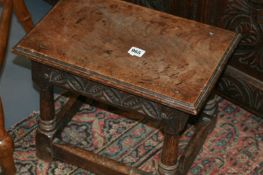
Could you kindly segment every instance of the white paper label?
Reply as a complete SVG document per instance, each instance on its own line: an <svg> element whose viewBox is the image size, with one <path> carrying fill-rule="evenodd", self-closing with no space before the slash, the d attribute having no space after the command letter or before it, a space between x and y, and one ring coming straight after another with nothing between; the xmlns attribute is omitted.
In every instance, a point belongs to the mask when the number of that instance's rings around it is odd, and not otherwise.
<svg viewBox="0 0 263 175"><path fill-rule="evenodd" d="M131 47L129 51L127 52L132 56L142 57L144 55L146 51L142 49L135 47Z"/></svg>

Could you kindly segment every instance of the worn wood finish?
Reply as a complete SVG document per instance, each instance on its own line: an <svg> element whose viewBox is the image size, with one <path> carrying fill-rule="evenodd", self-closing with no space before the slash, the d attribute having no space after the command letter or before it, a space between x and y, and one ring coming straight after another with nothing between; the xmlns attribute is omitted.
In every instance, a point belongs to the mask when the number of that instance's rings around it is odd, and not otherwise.
<svg viewBox="0 0 263 175"><path fill-rule="evenodd" d="M186 128L189 116L190 115L182 112L177 112L175 119L169 120L165 120L164 135L165 135L164 140L163 147L161 155L161 161L160 159L158 170L160 175L174 175L178 166L178 146L180 137L183 132Z"/></svg>
<svg viewBox="0 0 263 175"><path fill-rule="evenodd" d="M31 17L30 19L30 15L25 6L23 0L2 0L0 2L3 8L0 21L0 46L0 65L3 66L7 44L8 41L9 31L11 19L13 8L13 3L15 8L16 14L17 16L24 28L26 32L30 31L32 28L33 27Z"/></svg>
<svg viewBox="0 0 263 175"><path fill-rule="evenodd" d="M131 167L125 166L125 164L120 163L114 160L103 157L92 152L88 151L66 144L54 144L54 148L55 156L57 159L62 160L82 168L93 172L98 175L150 175L150 174ZM64 153L67 152L67 154Z"/></svg>
<svg viewBox="0 0 263 175"><path fill-rule="evenodd" d="M61 132L66 125L75 114L78 110L82 104L78 96L72 94L67 98L69 98L67 102L59 112L58 112L55 116L53 112L54 108L53 100L52 99L50 103L46 103L41 100L42 101L40 105L43 107L45 106L47 110L43 109L39 111L43 113L40 120L36 138L37 152L37 156L42 159L48 161L52 161L54 157L54 152L52 144L53 140L55 137L59 138ZM43 95L46 94L49 98L51 94L53 95L51 86L49 86L48 91L42 91ZM48 114L49 115L54 117L49 117L47 118Z"/></svg>
<svg viewBox="0 0 263 175"><path fill-rule="evenodd" d="M53 118L53 113L54 105L51 99L53 99L52 94L52 87L55 85L68 90L103 102L126 110L133 111L153 119L163 120L166 126L164 129L166 139L165 140L160 167L160 173L164 174L168 172L174 173L177 165L177 145L179 141L179 137L186 127L189 115L171 108L151 102L143 98L132 95L91 81L70 74L66 72L57 70L53 68L34 62L32 64L33 78L34 82L43 90L40 91L41 97L41 111L44 110L39 123L39 131L37 134L37 147L39 151L37 153L38 157L47 161L51 161L53 158L62 159L62 156L66 156L68 161L72 159L65 154L61 154L61 149L53 149L52 142L56 133L57 136L59 131L61 131L70 118L71 118L76 111L74 106L79 107L76 97L72 97L61 112L57 114L57 118ZM79 157L79 149L75 149L77 153L76 158L72 163L76 165L80 162L80 166L83 167ZM90 157L94 154L87 153L86 156L87 156L86 160L90 163ZM110 160L101 157L100 160L107 161L110 165L112 164ZM101 168L102 174L109 171L102 169ZM74 148L70 148L71 152L74 152ZM90 166L85 167L91 171ZM94 163L91 162L92 166Z"/></svg>
<svg viewBox="0 0 263 175"><path fill-rule="evenodd" d="M23 27L26 32L28 32L33 28L33 24L31 16L25 5L24 0L13 0L14 4L14 10L18 19L20 23Z"/></svg>
<svg viewBox="0 0 263 175"><path fill-rule="evenodd" d="M191 0L187 1L175 0L167 2L163 0L158 0L154 1L148 0L128 0L130 1L154 9L163 11L183 17L196 20L205 23L228 29L242 33L243 36L241 42L231 58L230 57L229 69L229 73L223 75L217 87L217 93L231 101L239 105L258 116L263 117L263 100L262 96L263 92L262 87L258 88L258 82L263 83L263 58L262 51L263 43L262 45L263 31L262 29L263 25L263 1L233 0L234 1L226 0ZM239 71L238 75L236 71L231 71L235 69Z"/></svg>
<svg viewBox="0 0 263 175"><path fill-rule="evenodd" d="M4 113L2 105L1 98L0 99L0 154L0 166L2 167L4 175L14 175L16 171L14 162L13 157L14 146L13 143L12 139L9 134L5 131L4 124ZM2 11L0 19L0 65L1 73L4 64L5 58L5 54L7 46L9 33L12 14L13 8L13 1L11 0L0 0L0 5L2 5ZM21 7L17 7L18 11ZM19 1L22 2L21 0Z"/></svg>
<svg viewBox="0 0 263 175"><path fill-rule="evenodd" d="M45 84L38 84L40 88L40 116L39 125L36 136L36 144L37 146L36 155L40 158L47 161L51 161L53 159L52 154L53 156L52 146L52 142L54 134L56 130L56 122L54 110L54 101L53 90L53 86L52 86L48 84L44 85Z"/></svg>
<svg viewBox="0 0 263 175"><path fill-rule="evenodd" d="M190 1L173 0L174 7L168 8L163 8L167 3L163 0L152 1L150 0L139 0L135 2L151 8L165 11L174 14L199 21L205 23L228 29L242 33L242 39L238 47L230 59L229 66L229 73L223 75L223 76L219 83L218 90L219 94L233 102L245 108L249 111L261 117L263 116L263 100L262 96L263 92L262 87L258 88L258 82L263 83L263 56L262 52L263 44L263 2L259 0L252 1L247 0L188 0ZM239 71L238 75L235 69Z"/></svg>
<svg viewBox="0 0 263 175"><path fill-rule="evenodd" d="M180 157L177 169L175 174L178 175L183 175L187 173L196 157L199 153L209 133L211 133L215 126L216 125L217 115L218 106L217 97L213 93L200 115L199 119L195 124L195 130L194 134L188 144L183 153Z"/></svg>
<svg viewBox="0 0 263 175"><path fill-rule="evenodd" d="M153 2L150 0L131 0L129 1L155 9L178 15L184 17L189 18L205 23L228 29L242 33L243 37L230 62L231 65L252 76L262 81L263 81L262 75L263 67L263 56L261 52L263 44L262 43L263 32L262 29L263 22L262 18L263 14L263 1L233 0L193 0L185 1L175 0L167 2L163 0L157 0ZM168 4L169 4L170 8L161 8Z"/></svg>
<svg viewBox="0 0 263 175"><path fill-rule="evenodd" d="M240 32L243 34L242 40L234 54L230 59L230 64L228 65L238 70L243 76L236 76L236 71L229 74L224 74L219 83L218 90L219 94L233 102L245 108L258 116L263 116L263 98L261 98L263 92L262 88L258 88L256 84L251 84L255 78L263 84L263 56L261 51L263 46L262 42L263 34L263 5L262 1L234 0L233 1L227 0L190 0L186 1L178 0L168 0L170 1L162 0L126 0L134 3L173 14L183 17L196 20L201 22L210 24ZM260 100L253 101L252 99L260 99ZM52 0L54 3L58 0ZM242 78L238 80L237 78Z"/></svg>
<svg viewBox="0 0 263 175"><path fill-rule="evenodd" d="M74 1L61 1L45 20L39 24L36 29L31 32L16 48L17 51L31 57L34 61L45 63L60 69L66 69L74 74L78 74L85 78L91 79L110 86L155 100L168 106L177 108L193 114L197 113L203 104L204 98L211 89L218 77L222 66L226 63L228 57L233 50L228 46L236 43L239 37L235 37L234 33L199 23L157 12L150 9L140 7L121 1L107 1L97 0L94 2L83 0L78 2ZM146 54L140 59L127 54L128 50L133 46L146 50ZM47 55L45 57L38 58L42 55ZM66 61L68 65L64 65Z"/></svg>
<svg viewBox="0 0 263 175"><path fill-rule="evenodd" d="M32 63L32 72L39 72L39 74L33 74L32 78L36 84L40 87L40 116L39 125L36 136L36 141L37 149L36 153L38 157L44 160L48 161L52 161L54 152L53 151L52 142L55 136L59 134L59 133L70 119L71 119L80 106L78 99L75 95L70 96L68 101L57 115L55 115L54 102L54 95L53 91L54 86L50 83L48 79L42 78L38 78L40 77L34 75L39 75L45 76L45 73L41 74L46 67L42 67L37 63Z"/></svg>
<svg viewBox="0 0 263 175"><path fill-rule="evenodd" d="M239 32L243 35L240 43L230 60L228 72L222 78L219 83L218 90L220 94L228 99L260 117L263 117L263 97L262 99L263 91L263 86L259 87L258 84L263 84L263 56L262 52L263 46L263 1L233 0L234 1L226 0L216 0L212 1L204 0L198 0L198 8L203 8L202 13L197 15L200 21L217 26Z"/></svg>
<svg viewBox="0 0 263 175"><path fill-rule="evenodd" d="M1 6L2 4L2 12L0 20L0 65L2 69L2 67L5 59L5 54L7 46L8 39L9 33L10 24L11 20L12 10L13 5L12 1L6 0L1 0L0 3Z"/></svg>
<svg viewBox="0 0 263 175"><path fill-rule="evenodd" d="M39 128L36 136L37 152L38 157L48 161L59 159L69 162L100 174L133 174L138 170L118 163L109 159L82 150L73 146L56 144L54 138L57 131L61 130L65 123L59 124L54 114L53 87L58 86L80 95L123 109L136 112L152 119L159 120L164 123L165 140L158 172L162 175L171 175L177 172L178 167L185 167L180 173L185 174L201 148L205 138L211 127L204 124L196 127L196 134L184 154L185 159L178 162L178 143L181 135L186 127L191 114L196 115L204 106L233 49L238 44L239 36L231 32L145 8L119 0L69 0L60 1L44 20L37 25L14 49L16 53L26 56L32 60L32 74L34 82L40 87L41 107L41 118L39 122ZM131 56L126 52L133 46L146 50L146 54L140 58ZM215 110L209 101L205 111L212 115ZM69 106L74 106L74 102L69 102ZM67 122L71 117L66 117ZM205 136L200 138L200 134Z"/></svg>
<svg viewBox="0 0 263 175"><path fill-rule="evenodd" d="M7 175L14 175L16 171L14 162L13 158L13 154L14 148L13 141L9 134L5 131L4 126L4 113L2 105L1 98L0 99L0 154L0 165L2 168L4 174Z"/></svg>
<svg viewBox="0 0 263 175"><path fill-rule="evenodd" d="M214 127L215 126L216 118L212 118L209 116L204 115L202 119L196 124L195 129L196 131L192 137L193 137L188 144L186 148L186 150L180 158L179 161L178 166L176 170L176 175L182 175L187 174L188 170L190 169L192 164L196 157L199 153L207 137L210 132Z"/></svg>
<svg viewBox="0 0 263 175"><path fill-rule="evenodd" d="M50 84L66 89L72 92L78 93L89 98L97 100L101 102L112 104L113 106L135 112L153 119L159 120L166 119L174 119L178 112L171 108L164 105L153 102L144 98L140 97L127 93L123 91L117 90L108 86L85 79L68 73L64 71L57 70L51 67L47 66L38 63L32 62L32 71L37 73L33 74L33 80L41 87L42 83L46 86Z"/></svg>

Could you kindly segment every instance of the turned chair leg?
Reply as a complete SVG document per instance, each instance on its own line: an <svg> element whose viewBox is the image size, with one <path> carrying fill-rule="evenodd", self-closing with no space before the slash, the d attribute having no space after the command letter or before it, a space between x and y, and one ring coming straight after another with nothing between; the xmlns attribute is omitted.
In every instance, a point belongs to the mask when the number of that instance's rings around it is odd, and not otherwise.
<svg viewBox="0 0 263 175"><path fill-rule="evenodd" d="M12 1L6 0L1 0L0 3L3 7L2 13L0 19L0 70L2 67L5 59L5 54L7 46L8 39L10 26L11 19L12 13Z"/></svg>
<svg viewBox="0 0 263 175"><path fill-rule="evenodd" d="M33 28L33 24L31 16L24 2L24 0L13 0L14 8L15 13L19 21L23 27L26 32L32 31L30 30Z"/></svg>
<svg viewBox="0 0 263 175"><path fill-rule="evenodd" d="M4 116L1 99L0 100L0 154L0 165L2 168L4 174L7 175L14 175L16 171L14 162L13 157L14 146L13 143L12 139L5 130L4 127Z"/></svg>
<svg viewBox="0 0 263 175"><path fill-rule="evenodd" d="M0 19L0 70L3 66L3 65L5 58L5 54L7 46L10 27L11 18L13 9L13 4L17 16L19 20L23 26L26 32L29 32L33 27L32 21L29 12L28 12L24 3L23 0L0 0L0 4L1 4L3 8ZM9 136L4 127L4 116L1 99L0 100L0 165L5 175L14 175L16 171L13 157L14 145L11 137Z"/></svg>
<svg viewBox="0 0 263 175"><path fill-rule="evenodd" d="M5 130L4 125L4 116L1 99L0 100L0 165L5 175L11 175L15 174L16 170L15 171L15 166L13 158L13 152L14 148L12 139L11 138ZM12 1L8 0L1 0L0 2L3 7L0 22L0 68L3 66L5 54L6 49L7 45L9 31L12 12Z"/></svg>
<svg viewBox="0 0 263 175"><path fill-rule="evenodd" d="M24 28L26 32L29 32L33 27L32 19L31 18L30 14L27 9L25 5L23 0L16 0L10 1L12 0L0 0L0 4L3 5L3 8L0 21L0 65L2 68L5 59L5 55L8 39L10 27L11 18L13 9L13 2L14 1L14 9L18 18L20 22Z"/></svg>

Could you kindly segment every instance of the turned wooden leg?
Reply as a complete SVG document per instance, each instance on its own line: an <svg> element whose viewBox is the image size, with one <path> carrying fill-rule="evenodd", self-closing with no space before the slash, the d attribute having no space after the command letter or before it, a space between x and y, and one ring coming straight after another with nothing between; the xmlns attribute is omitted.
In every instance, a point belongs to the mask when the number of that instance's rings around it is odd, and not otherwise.
<svg viewBox="0 0 263 175"><path fill-rule="evenodd" d="M184 130L186 126L189 115L182 112L177 112L175 118L170 120L166 120L165 122L164 135L164 142L162 150L161 159L159 163L158 171L160 175L174 175L176 171L177 167L178 153L178 147L179 139L181 134Z"/></svg>
<svg viewBox="0 0 263 175"><path fill-rule="evenodd" d="M37 151L36 154L39 158L44 160L46 161L50 161L53 159L52 142L54 134L56 130L56 122L54 108L54 107L53 86L46 84L42 83L44 84L39 84L40 90L40 119L38 124L38 128L36 136L36 147Z"/></svg>
<svg viewBox="0 0 263 175"><path fill-rule="evenodd" d="M24 0L13 0L14 8L14 10L19 21L23 27L26 32L32 31L30 30L33 28L33 24L31 16L25 5Z"/></svg>
<svg viewBox="0 0 263 175"><path fill-rule="evenodd" d="M0 100L0 165L2 168L4 174L7 175L14 175L16 171L14 162L13 155L14 147L13 142L11 138L5 130L4 127L4 116L1 99Z"/></svg>
<svg viewBox="0 0 263 175"><path fill-rule="evenodd" d="M7 175L14 175L16 171L14 162L13 157L13 153L14 149L13 142L11 138L5 130L4 125L4 116L1 99L0 100L0 165L2 168L4 174ZM0 68L2 68L5 59L5 55L8 39L9 34L10 24L12 13L12 1L8 0L0 0L0 5L2 5L2 11L0 19Z"/></svg>
<svg viewBox="0 0 263 175"><path fill-rule="evenodd" d="M0 21L0 68L2 67L5 59L5 54L8 40L10 25L12 13L12 1L6 0L2 0L1 2L0 0L0 4L3 7L1 16Z"/></svg>
<svg viewBox="0 0 263 175"><path fill-rule="evenodd" d="M200 119L195 125L195 132L188 144L184 152L180 158L179 163L177 170L176 175L183 175L187 173L196 157L199 153L208 135L213 129L214 128L216 123L217 105L216 97L214 95L208 102L201 114Z"/></svg>

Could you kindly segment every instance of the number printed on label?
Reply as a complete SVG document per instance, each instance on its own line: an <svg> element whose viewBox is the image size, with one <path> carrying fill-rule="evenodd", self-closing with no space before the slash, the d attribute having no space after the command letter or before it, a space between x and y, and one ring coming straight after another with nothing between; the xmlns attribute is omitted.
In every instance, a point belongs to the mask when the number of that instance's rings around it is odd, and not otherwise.
<svg viewBox="0 0 263 175"><path fill-rule="evenodd" d="M146 51L142 49L135 47L131 47L129 51L127 52L132 56L142 57L144 55Z"/></svg>

